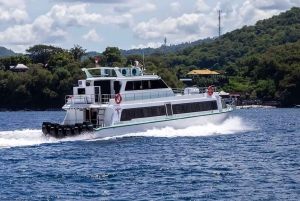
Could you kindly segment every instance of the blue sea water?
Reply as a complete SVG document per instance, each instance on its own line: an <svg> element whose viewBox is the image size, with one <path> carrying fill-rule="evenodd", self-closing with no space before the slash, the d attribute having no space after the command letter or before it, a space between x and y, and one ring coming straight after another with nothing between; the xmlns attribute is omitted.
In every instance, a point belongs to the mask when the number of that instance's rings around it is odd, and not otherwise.
<svg viewBox="0 0 300 201"><path fill-rule="evenodd" d="M300 200L300 109L253 109L235 110L225 122L220 125L209 124L178 130L167 128L139 133L133 133L117 138L108 138L90 141L92 134L59 140L43 136L40 128L43 121L62 122L65 113L61 111L33 112L0 112L0 200Z"/></svg>

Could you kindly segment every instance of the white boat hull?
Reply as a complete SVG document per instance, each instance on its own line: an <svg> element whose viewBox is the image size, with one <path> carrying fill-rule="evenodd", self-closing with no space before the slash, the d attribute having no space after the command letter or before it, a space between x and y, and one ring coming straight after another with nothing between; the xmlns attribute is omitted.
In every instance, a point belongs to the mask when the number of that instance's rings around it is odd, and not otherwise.
<svg viewBox="0 0 300 201"><path fill-rule="evenodd" d="M221 124L227 117L232 110L220 113L210 113L198 115L181 117L175 117L175 116L160 120L144 122L139 122L127 124L123 124L106 127L97 129L96 133L93 135L95 138L114 137L131 133L144 132L148 130L155 129L159 129L167 127L171 127L175 129L183 129L191 126L204 125L208 123L217 124Z"/></svg>

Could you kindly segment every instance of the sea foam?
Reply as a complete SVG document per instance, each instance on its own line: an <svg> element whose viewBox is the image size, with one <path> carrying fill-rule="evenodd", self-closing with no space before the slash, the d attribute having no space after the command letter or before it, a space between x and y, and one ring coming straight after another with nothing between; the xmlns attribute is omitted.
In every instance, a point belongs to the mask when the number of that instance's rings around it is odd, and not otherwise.
<svg viewBox="0 0 300 201"><path fill-rule="evenodd" d="M95 138L94 134L90 133L85 134L74 137L69 137L62 139L58 139L44 135L41 130L32 130L28 129L11 131L4 131L0 132L0 148L5 148L21 146L29 146L38 145L46 143L58 143L66 141L86 141L107 140L119 138L130 137L166 137L170 138L175 137L196 137L217 135L236 134L247 131L256 130L255 126L250 124L246 122L240 117L235 116L229 118L219 125L215 125L210 123L205 125L197 126L197 125L183 129L175 129L171 127L168 127L160 129L152 129L145 132L130 133L119 136L103 138L93 139Z"/></svg>

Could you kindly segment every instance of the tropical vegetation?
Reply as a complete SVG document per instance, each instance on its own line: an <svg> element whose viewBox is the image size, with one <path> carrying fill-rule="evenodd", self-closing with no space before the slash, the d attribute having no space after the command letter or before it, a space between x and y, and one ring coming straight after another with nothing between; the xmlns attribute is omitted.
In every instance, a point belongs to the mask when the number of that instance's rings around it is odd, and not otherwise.
<svg viewBox="0 0 300 201"><path fill-rule="evenodd" d="M268 100L280 100L283 106L289 107L300 103L300 8L295 7L290 10L272 18L259 21L253 26L246 26L225 34L219 38L204 41L182 48L173 48L165 51L169 46L164 46L149 53L146 49L136 50L125 56L118 47L108 47L101 53L94 52L90 55L83 47L76 45L69 50L49 45L38 44L28 48L26 55L18 55L4 56L0 58L0 108L20 109L25 108L43 109L50 108L59 108L63 104L66 94L72 93L72 87L80 79L85 77L81 69L95 67L95 57L99 58L99 66L130 66L134 60L143 61L148 72L155 72L163 78L170 87L184 87L183 83L179 81L178 76L186 76L189 71L196 69L210 69L218 72L229 79L229 84L219 84L222 90L229 92L237 91L250 93L252 97ZM25 72L13 72L9 70L10 67L19 63L27 65L30 69ZM195 79L195 83L201 85L218 84L218 80L212 79ZM141 57L145 53L145 58Z"/></svg>

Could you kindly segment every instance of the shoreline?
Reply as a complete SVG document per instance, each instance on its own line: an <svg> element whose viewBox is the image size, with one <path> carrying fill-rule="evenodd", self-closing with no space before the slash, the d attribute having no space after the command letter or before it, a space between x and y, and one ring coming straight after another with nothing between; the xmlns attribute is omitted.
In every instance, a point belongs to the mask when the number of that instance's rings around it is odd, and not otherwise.
<svg viewBox="0 0 300 201"><path fill-rule="evenodd" d="M236 109L245 109L256 108L271 109L278 108L276 106L272 106L262 105L244 105L240 106L236 106Z"/></svg>

